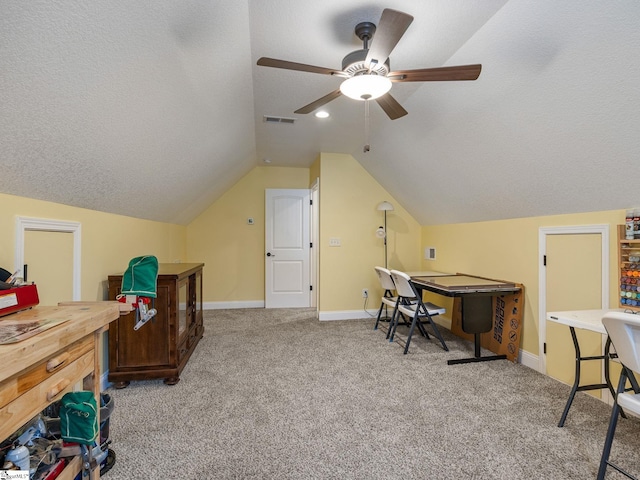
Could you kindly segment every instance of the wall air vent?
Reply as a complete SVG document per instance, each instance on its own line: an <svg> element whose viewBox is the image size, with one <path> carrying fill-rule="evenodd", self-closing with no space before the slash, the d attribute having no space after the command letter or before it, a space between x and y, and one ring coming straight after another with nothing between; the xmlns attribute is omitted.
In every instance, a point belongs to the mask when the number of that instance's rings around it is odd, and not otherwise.
<svg viewBox="0 0 640 480"><path fill-rule="evenodd" d="M294 124L295 120L296 119L283 117L269 116L265 115L262 120L266 123L273 123L290 124Z"/></svg>
<svg viewBox="0 0 640 480"><path fill-rule="evenodd" d="M436 248L434 247L425 247L424 252L424 258L427 260L435 260L436 258Z"/></svg>

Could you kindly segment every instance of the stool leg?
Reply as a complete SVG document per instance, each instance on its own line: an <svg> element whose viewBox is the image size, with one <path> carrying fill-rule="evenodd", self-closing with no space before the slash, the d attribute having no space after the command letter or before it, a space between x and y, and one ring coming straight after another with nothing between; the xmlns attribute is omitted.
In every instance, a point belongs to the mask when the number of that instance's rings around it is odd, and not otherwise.
<svg viewBox="0 0 640 480"><path fill-rule="evenodd" d="M384 304L382 301L381 304L377 314L377 317L376 322L374 326L374 330L377 330L380 320Z"/></svg>
<svg viewBox="0 0 640 480"><path fill-rule="evenodd" d="M430 337L427 331L424 326L423 322L422 321L418 321L417 324L417 326L422 336L426 338L426 339L430 339Z"/></svg>
<svg viewBox="0 0 640 480"><path fill-rule="evenodd" d="M386 338L391 342L392 342L397 324L397 319L400 314L396 307L392 315L392 317L389 324L389 329L388 329Z"/></svg>
<svg viewBox="0 0 640 480"><path fill-rule="evenodd" d="M602 454L598 473L597 480L603 480L605 476L612 444L617 424L620 408L616 400L613 406L609 425ZM618 393L624 392L627 377L625 372L625 368L623 367L620 377L618 388Z"/></svg>
<svg viewBox="0 0 640 480"><path fill-rule="evenodd" d="M414 332L415 326L418 320L418 310L416 307L416 312L414 315L411 326L409 332L404 351L404 355L408 353L409 347L413 332Z"/></svg>
<svg viewBox="0 0 640 480"><path fill-rule="evenodd" d="M447 347L444 339L438 329L437 326L430 315L428 315L429 323L430 323L434 333L441 343L443 348L445 351L449 351L448 347Z"/></svg>
<svg viewBox="0 0 640 480"><path fill-rule="evenodd" d="M387 333L387 338L391 343L393 340L398 322L399 317L401 314L399 310L399 305L402 299L398 296L389 326L389 329Z"/></svg>

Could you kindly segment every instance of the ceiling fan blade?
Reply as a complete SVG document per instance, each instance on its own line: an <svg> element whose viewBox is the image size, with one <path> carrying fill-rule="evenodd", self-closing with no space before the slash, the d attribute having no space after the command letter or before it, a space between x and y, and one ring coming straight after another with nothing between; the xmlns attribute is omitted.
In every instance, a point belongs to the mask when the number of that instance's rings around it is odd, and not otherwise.
<svg viewBox="0 0 640 480"><path fill-rule="evenodd" d="M481 64L475 64L473 65L456 66L409 70L389 72L388 76L392 81L399 82L426 81L447 81L470 80L477 80L481 71Z"/></svg>
<svg viewBox="0 0 640 480"><path fill-rule="evenodd" d="M341 95L340 88L334 91L307 105L298 109L293 113L300 114L307 114L312 112L322 106L337 98Z"/></svg>
<svg viewBox="0 0 640 480"><path fill-rule="evenodd" d="M381 65L385 63L391 52L395 47L413 20L414 17L405 13L391 9L384 9L368 52L365 62L365 66L369 67L372 62L376 62Z"/></svg>
<svg viewBox="0 0 640 480"><path fill-rule="evenodd" d="M266 57L262 57L257 61L257 65L292 70L314 73L329 75L344 75L344 72L338 70L304 64L281 60Z"/></svg>
<svg viewBox="0 0 640 480"><path fill-rule="evenodd" d="M392 121L409 113L388 93L380 97L376 98L376 101L389 117Z"/></svg>

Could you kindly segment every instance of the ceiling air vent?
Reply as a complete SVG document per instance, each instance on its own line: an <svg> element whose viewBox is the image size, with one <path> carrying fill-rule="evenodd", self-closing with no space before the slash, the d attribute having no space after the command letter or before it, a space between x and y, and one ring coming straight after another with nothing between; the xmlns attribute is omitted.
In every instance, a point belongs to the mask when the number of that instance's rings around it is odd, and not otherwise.
<svg viewBox="0 0 640 480"><path fill-rule="evenodd" d="M283 117L270 116L264 115L263 119L265 123L275 123L290 124L294 124L295 120L296 119Z"/></svg>

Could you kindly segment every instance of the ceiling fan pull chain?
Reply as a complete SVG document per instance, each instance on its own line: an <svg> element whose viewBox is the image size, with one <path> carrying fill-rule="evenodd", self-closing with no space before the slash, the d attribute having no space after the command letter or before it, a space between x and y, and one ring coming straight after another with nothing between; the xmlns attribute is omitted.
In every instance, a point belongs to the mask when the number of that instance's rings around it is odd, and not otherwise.
<svg viewBox="0 0 640 480"><path fill-rule="evenodd" d="M363 152L366 153L370 151L370 143L369 141L370 137L369 114L369 104L370 100L365 98L364 102L365 106L365 117L364 121L365 125L365 144L363 148Z"/></svg>

